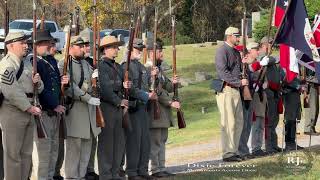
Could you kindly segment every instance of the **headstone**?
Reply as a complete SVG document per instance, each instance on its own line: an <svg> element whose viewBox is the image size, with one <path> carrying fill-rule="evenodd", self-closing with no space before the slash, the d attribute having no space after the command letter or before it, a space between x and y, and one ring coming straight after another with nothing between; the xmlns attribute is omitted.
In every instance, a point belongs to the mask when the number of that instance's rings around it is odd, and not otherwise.
<svg viewBox="0 0 320 180"><path fill-rule="evenodd" d="M209 74L205 72L195 72L195 78L197 82L201 82L207 80L212 79L212 75Z"/></svg>
<svg viewBox="0 0 320 180"><path fill-rule="evenodd" d="M255 28L254 28L256 23L260 21L261 15L261 13L259 12L252 12L252 27L253 31Z"/></svg>
<svg viewBox="0 0 320 180"><path fill-rule="evenodd" d="M191 80L187 78L180 78L180 84L184 87L188 86L192 84L193 84L192 80Z"/></svg>

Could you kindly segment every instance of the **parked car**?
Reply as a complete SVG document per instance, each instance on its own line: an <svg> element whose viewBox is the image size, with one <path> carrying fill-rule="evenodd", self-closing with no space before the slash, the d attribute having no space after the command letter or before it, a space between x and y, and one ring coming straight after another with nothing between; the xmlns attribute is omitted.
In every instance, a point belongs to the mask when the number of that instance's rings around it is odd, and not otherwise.
<svg viewBox="0 0 320 180"><path fill-rule="evenodd" d="M109 35L117 37L120 40L126 43L128 43L130 34L130 31L129 30L121 29L105 29L100 31L100 37L103 38L104 36L108 36Z"/></svg>
<svg viewBox="0 0 320 180"><path fill-rule="evenodd" d="M65 44L65 33L61 30L59 28L56 22L52 21L45 21L44 28L50 31L51 35L55 38L59 39L59 41L57 44L57 50L60 51L62 50ZM19 20L15 20L10 23L9 24L9 32L13 32L22 31L27 34L30 35L32 34L33 22L33 20L31 19L17 19ZM4 50L4 29L0 29L0 52L1 54ZM37 20L37 29L41 28L40 27L41 20Z"/></svg>

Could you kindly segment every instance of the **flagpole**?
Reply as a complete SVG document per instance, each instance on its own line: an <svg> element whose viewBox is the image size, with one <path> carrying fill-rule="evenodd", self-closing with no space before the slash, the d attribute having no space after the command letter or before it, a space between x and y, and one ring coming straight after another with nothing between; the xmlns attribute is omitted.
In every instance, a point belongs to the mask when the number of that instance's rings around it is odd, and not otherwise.
<svg viewBox="0 0 320 180"><path fill-rule="evenodd" d="M275 0L271 0L269 19L268 29L267 38L268 45L266 50L268 58L271 55L272 47L271 45L269 49L269 44L271 32L272 24L272 19L274 18L272 18L274 10L275 2ZM258 82L262 81L262 80L264 77L266 73L267 69L267 67L265 66L263 66L261 71L260 72L257 81L258 79ZM257 87L259 83L256 83L254 89L254 91Z"/></svg>
<svg viewBox="0 0 320 180"><path fill-rule="evenodd" d="M272 26L272 19L273 19L272 17L274 13L275 0L271 0L271 6L270 10L269 23L267 37L268 43L270 42L270 38ZM271 53L269 54L269 49L270 51L271 52L271 47L270 49L268 45L267 47L267 51L266 52L270 55Z"/></svg>
<svg viewBox="0 0 320 180"><path fill-rule="evenodd" d="M288 0L288 5L285 11L285 13L281 20L281 22L279 28L277 30L272 43L270 47L271 48L267 47L267 57L269 57L271 55L273 46L275 45L275 40L279 34L284 22L285 17L286 18L288 11L289 8L291 4L292 0ZM269 36L271 33L271 25L274 6L274 4L272 7L272 3L273 5L275 1L273 0L271 2L271 7L269 21L268 38L268 44L269 42ZM267 68L265 67L267 66L263 66L261 71L258 77L258 82L261 82L261 81L264 77L266 73ZM256 89L258 83L257 83L254 89Z"/></svg>

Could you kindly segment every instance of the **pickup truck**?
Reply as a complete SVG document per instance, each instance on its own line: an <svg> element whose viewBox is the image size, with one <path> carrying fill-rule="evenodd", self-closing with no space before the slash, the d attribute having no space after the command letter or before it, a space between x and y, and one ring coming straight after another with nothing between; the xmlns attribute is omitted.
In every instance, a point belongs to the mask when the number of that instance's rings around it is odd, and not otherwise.
<svg viewBox="0 0 320 180"><path fill-rule="evenodd" d="M55 45L57 46L57 50L61 52L64 47L65 43L65 33L61 30L59 28L55 21L45 21L44 29L48 29L53 37L59 39L59 42ZM32 36L33 20L31 19L17 19L19 20L15 20L10 23L9 24L9 32L23 31L27 34ZM0 54L3 53L4 49L4 29L0 29ZM37 20L37 29L40 29L40 26L41 20Z"/></svg>

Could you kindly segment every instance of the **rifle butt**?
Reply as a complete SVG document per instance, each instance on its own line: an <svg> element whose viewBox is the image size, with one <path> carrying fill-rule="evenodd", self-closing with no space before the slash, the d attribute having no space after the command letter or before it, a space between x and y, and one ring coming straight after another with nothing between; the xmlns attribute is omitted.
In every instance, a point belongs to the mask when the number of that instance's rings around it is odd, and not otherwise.
<svg viewBox="0 0 320 180"><path fill-rule="evenodd" d="M101 127L101 128L105 127L105 122L102 111L100 106L97 106L96 109L96 123L97 127Z"/></svg>
<svg viewBox="0 0 320 180"><path fill-rule="evenodd" d="M156 100L154 101L153 102L153 106L154 114L154 118L155 120L159 120L160 118L160 112L161 114L160 109L160 105L158 101Z"/></svg>
<svg viewBox="0 0 320 180"><path fill-rule="evenodd" d="M243 90L242 94L245 101L251 101L252 100L252 96L250 90L248 86L244 86L243 89Z"/></svg>
<svg viewBox="0 0 320 180"><path fill-rule="evenodd" d="M128 108L123 108L122 123L122 127L127 130L131 131L132 129L131 125L129 121L129 115Z"/></svg>
<svg viewBox="0 0 320 180"><path fill-rule="evenodd" d="M42 121L41 117L37 116L34 116L35 121L37 130L37 135L39 139L46 138L48 138L48 136Z"/></svg>
<svg viewBox="0 0 320 180"><path fill-rule="evenodd" d="M185 122L184 115L181 109L177 109L177 115L178 125L179 129L186 128L186 123Z"/></svg>
<svg viewBox="0 0 320 180"><path fill-rule="evenodd" d="M64 115L62 114L60 115L59 128L59 138L64 139L68 138L67 137L67 130L66 123L64 117Z"/></svg>
<svg viewBox="0 0 320 180"><path fill-rule="evenodd" d="M306 108L310 108L309 99L308 95L306 94L308 93L304 93L303 100L303 107Z"/></svg>

